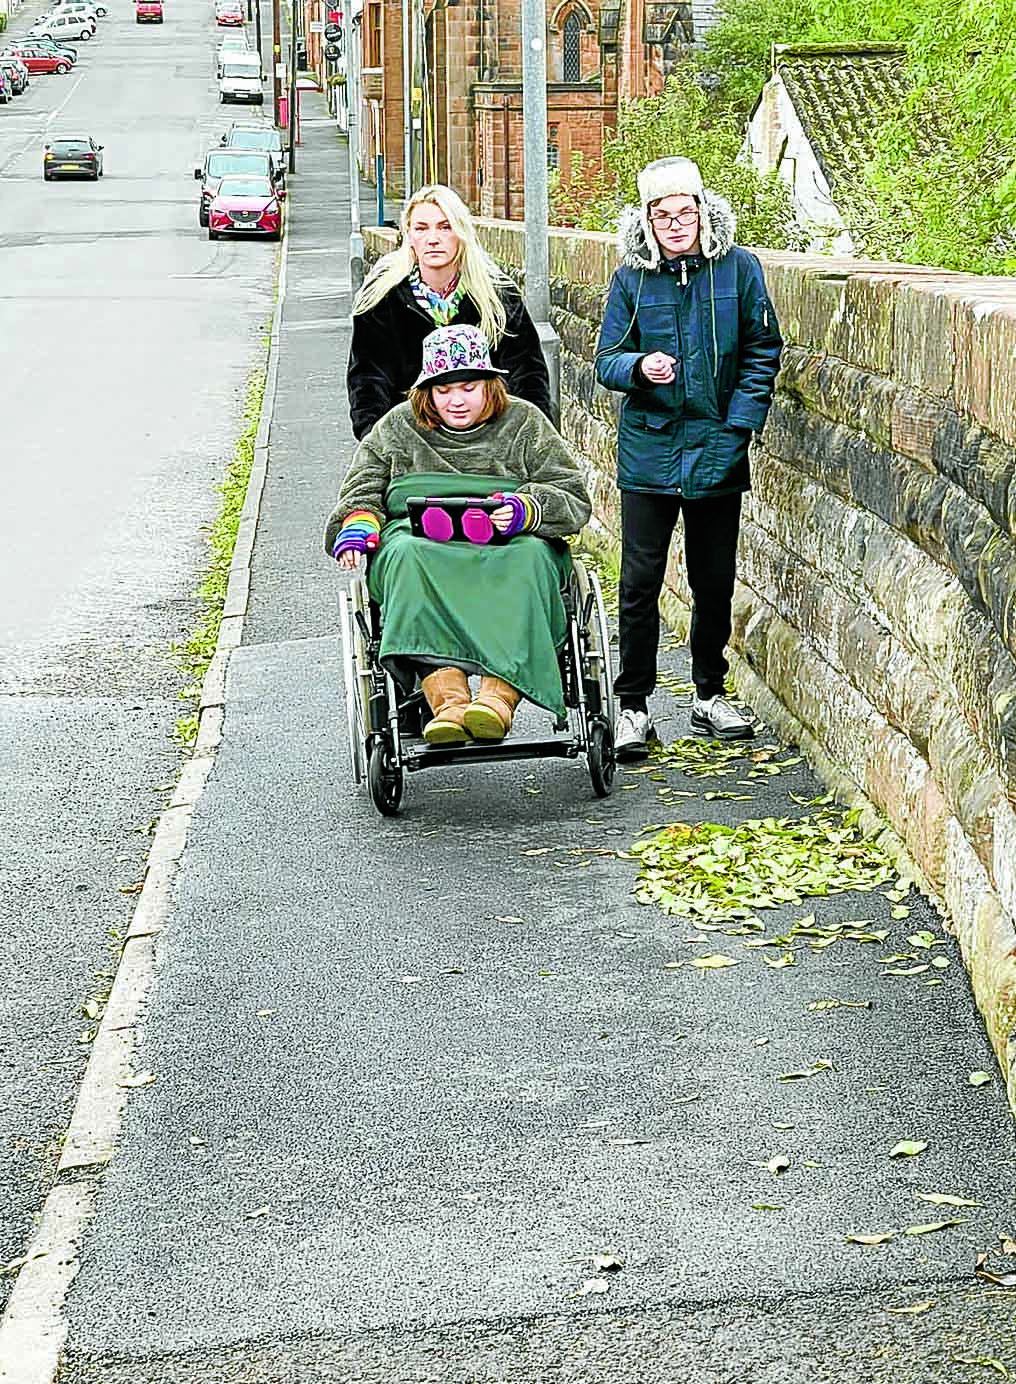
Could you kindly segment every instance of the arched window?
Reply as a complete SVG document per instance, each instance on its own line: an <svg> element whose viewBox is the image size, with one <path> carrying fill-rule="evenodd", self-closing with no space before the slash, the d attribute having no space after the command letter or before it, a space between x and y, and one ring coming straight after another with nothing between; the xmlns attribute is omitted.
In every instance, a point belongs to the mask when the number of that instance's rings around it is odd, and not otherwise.
<svg viewBox="0 0 1016 1384"><path fill-rule="evenodd" d="M565 20L563 27L563 82L568 83L577 83L581 81L581 20L574 10Z"/></svg>

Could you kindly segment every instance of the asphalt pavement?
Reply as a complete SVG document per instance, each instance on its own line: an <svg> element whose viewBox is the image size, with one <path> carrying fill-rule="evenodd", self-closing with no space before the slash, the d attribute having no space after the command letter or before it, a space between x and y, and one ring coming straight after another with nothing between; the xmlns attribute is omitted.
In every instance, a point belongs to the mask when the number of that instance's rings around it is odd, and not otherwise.
<svg viewBox="0 0 1016 1384"><path fill-rule="evenodd" d="M168 648L193 627L205 547L202 530L219 508L216 490L239 432L247 378L264 359L263 331L272 307L275 253L268 246L209 245L197 226L194 163L221 126L215 94L212 25L198 0L170 0L163 26L136 26L131 4L115 5L69 75L34 75L29 91L0 109L0 380L2 384L0 546L0 970L0 1266L20 1256L48 1185L88 1051L81 1039L94 1028L81 1007L105 993L116 957L110 933L126 925L148 850L150 829L179 770L181 754L170 739L182 706ZM42 181L43 143L50 134L90 133L105 146L105 173L99 182ZM3 40L22 35L42 7L35 2L15 16ZM0 1272L0 1308L13 1280Z"/></svg>
<svg viewBox="0 0 1016 1384"><path fill-rule="evenodd" d="M975 1089L968 1073L995 1068L957 953L925 901L846 893L774 910L769 933L804 916L889 929L884 944L797 948L796 965L773 968L736 938L721 939L736 966L704 971L687 964L717 941L635 899L630 846L649 823L801 816L822 789L799 761L728 794L729 779L693 779L674 769L622 772L612 798L595 800L581 760L431 771L410 778L401 816L382 820L349 778L335 605L341 577L320 550L320 533L351 448L343 384L348 337L348 184L343 146L312 96L291 197L278 384L243 645L230 658L223 737L182 858L135 1065L156 1079L131 1095L119 1150L105 1175L68 1304L63 1384L367 1381L638 1381L643 1384L980 1381L1016 1366L1013 1293L974 1279L974 1258L1013 1230L1012 1123L998 1076ZM666 740L687 732L685 651L672 649L655 719ZM949 963L941 972L894 976L880 957L905 952L914 929L933 930ZM962 1198L969 1206L944 1211L916 1193ZM887 1243L861 1246L845 1237L892 1230ZM922 1153L889 1157L898 1140L921 1141ZM866 1007L811 1008L833 996Z"/></svg>

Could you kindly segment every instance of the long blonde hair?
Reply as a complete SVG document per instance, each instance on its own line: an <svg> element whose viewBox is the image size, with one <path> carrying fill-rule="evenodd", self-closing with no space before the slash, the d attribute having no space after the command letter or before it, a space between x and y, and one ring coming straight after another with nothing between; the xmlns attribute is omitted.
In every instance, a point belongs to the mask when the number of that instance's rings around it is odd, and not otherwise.
<svg viewBox="0 0 1016 1384"><path fill-rule="evenodd" d="M512 281L481 246L468 208L453 189L439 184L422 187L412 196L402 211L400 222L402 241L398 248L381 258L372 269L354 301L353 314L369 311L396 285L408 277L416 261L408 240L408 230L414 210L423 203L435 205L448 221L460 245L457 260L460 283L479 311L481 329L493 349L500 340L506 328L506 311L497 286L511 285Z"/></svg>

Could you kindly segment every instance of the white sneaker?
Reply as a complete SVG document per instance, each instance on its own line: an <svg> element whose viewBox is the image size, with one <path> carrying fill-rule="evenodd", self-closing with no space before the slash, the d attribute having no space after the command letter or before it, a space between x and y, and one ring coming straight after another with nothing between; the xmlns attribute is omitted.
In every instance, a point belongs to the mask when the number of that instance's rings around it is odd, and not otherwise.
<svg viewBox="0 0 1016 1384"><path fill-rule="evenodd" d="M616 723L614 745L616 759L620 761L643 759L648 756L648 739L657 737L655 730L647 712L626 709L622 709Z"/></svg>
<svg viewBox="0 0 1016 1384"><path fill-rule="evenodd" d="M695 734L719 740L732 740L754 738L754 719L737 708L720 695L707 699L695 699L691 711L691 728Z"/></svg>

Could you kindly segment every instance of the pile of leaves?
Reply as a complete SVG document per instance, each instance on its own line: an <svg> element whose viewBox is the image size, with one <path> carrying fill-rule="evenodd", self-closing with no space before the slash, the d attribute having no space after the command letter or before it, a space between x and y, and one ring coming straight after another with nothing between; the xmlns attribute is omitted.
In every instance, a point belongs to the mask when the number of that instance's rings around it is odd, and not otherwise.
<svg viewBox="0 0 1016 1384"><path fill-rule="evenodd" d="M655 903L668 914L711 922L753 919L756 911L798 903L805 897L821 897L848 891L871 891L895 878L894 866L879 845L859 832L856 813L823 810L798 819L752 819L734 827L710 823L666 825L630 848L640 863L636 896L641 903Z"/></svg>

